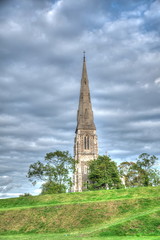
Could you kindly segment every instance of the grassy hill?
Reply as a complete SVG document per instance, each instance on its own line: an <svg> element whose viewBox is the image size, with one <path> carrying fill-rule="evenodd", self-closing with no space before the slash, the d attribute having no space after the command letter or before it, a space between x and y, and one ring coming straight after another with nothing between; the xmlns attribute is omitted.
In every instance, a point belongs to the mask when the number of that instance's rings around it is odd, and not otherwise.
<svg viewBox="0 0 160 240"><path fill-rule="evenodd" d="M0 239L8 240L9 239L31 239L35 240L66 239L87 239L85 240L96 239L121 240L125 239L134 240L138 239L151 240L160 240L160 187L144 187L142 188L134 188L128 189L95 191L78 193L73 193L28 197L24 197L0 200Z"/></svg>

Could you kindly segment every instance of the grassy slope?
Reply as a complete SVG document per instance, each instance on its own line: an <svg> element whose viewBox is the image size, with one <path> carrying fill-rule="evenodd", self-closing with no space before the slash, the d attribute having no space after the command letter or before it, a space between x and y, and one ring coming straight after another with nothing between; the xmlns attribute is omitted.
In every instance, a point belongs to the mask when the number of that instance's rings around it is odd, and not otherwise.
<svg viewBox="0 0 160 240"><path fill-rule="evenodd" d="M118 237L120 236L103 237L89 237L77 236L79 237L59 234L36 234L26 235L18 234L20 235L0 236L0 239L3 240L39 240L106 240L104 239L109 240L160 240L160 237L154 236L143 236L139 237L135 236L126 236L128 237L122 236Z"/></svg>
<svg viewBox="0 0 160 240"><path fill-rule="evenodd" d="M135 236L126 236L128 237L122 236L118 237L120 236L103 237L85 237L81 236L75 237L77 236L71 236L59 234L39 234L33 235L35 234L30 235L26 235L18 234L20 235L0 236L0 239L3 240L39 240L106 240L104 239L109 240L160 240L160 237L154 236L143 236L139 237Z"/></svg>
<svg viewBox="0 0 160 240"><path fill-rule="evenodd" d="M81 239L90 239L93 235L95 240L105 236L108 239L124 239L124 237L115 238L114 235L120 236L127 235L155 235L155 237L150 237L145 239L154 239L158 240L160 235L160 187L150 187L148 188L140 188L104 191L62 194L20 198L0 200L0 230L1 234L28 233L32 233L32 235L22 236L14 239L53 239L53 235L47 235L38 237L33 233L49 233L53 232L64 233L59 235L54 234L54 239L73 239L77 236ZM1 236L0 239L9 239L9 236ZM129 238L132 239L136 239L136 236Z"/></svg>
<svg viewBox="0 0 160 240"><path fill-rule="evenodd" d="M95 235L100 236L111 236L115 235L122 236L127 235L125 236L134 235L140 236L143 234L149 236L155 235L160 236L160 210L156 211L152 211L146 214L139 214L139 216L130 218L129 220L115 225L110 226L108 229L104 229L97 234L93 234Z"/></svg>
<svg viewBox="0 0 160 240"><path fill-rule="evenodd" d="M112 190L106 191L106 190L75 193L60 194L36 196L32 197L11 198L6 200L7 199L0 199L0 210L6 209L10 208L10 209L18 207L19 208L36 207L42 206L62 204L66 204L92 202L104 201L120 199L142 198L155 197L159 196L160 198L160 186L158 187L151 187L145 188L147 187L126 189Z"/></svg>

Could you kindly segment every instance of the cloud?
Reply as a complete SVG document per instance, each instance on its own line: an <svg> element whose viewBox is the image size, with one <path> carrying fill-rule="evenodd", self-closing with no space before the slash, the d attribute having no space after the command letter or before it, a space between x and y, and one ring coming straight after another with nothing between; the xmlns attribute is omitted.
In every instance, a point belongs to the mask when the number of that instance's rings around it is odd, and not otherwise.
<svg viewBox="0 0 160 240"><path fill-rule="evenodd" d="M38 160L42 161L46 153L57 149L68 150L73 154L74 130L75 132L82 65L82 51L86 50L87 67L90 84L92 102L99 143L99 154L109 153L116 161L128 159L133 159L141 153L146 152L159 156L159 143L160 139L158 134L160 114L159 99L160 94L159 81L160 72L159 68L160 56L159 13L159 1L123 1L111 0L107 1L89 0L84 0L37 1L29 0L20 1L14 0L12 1L4 1L0 8L0 52L1 56L0 61L0 153L0 173L2 177L7 176L12 179L11 183L1 185L7 194L15 194L38 191L27 180L26 175L30 164ZM21 186L17 186L17 182L21 182Z"/></svg>
<svg viewBox="0 0 160 240"><path fill-rule="evenodd" d="M20 193L0 193L0 197L1 199L6 198L11 198L18 197L22 194Z"/></svg>
<svg viewBox="0 0 160 240"><path fill-rule="evenodd" d="M159 35L160 35L159 24L159 19L158 15L159 17L160 7L159 0L154 0L156 1L153 1L149 9L145 11L144 15L145 17L146 25L146 29L150 31L155 31L156 29L156 34Z"/></svg>
<svg viewBox="0 0 160 240"><path fill-rule="evenodd" d="M159 88L160 84L160 78L158 78L153 82L155 82L155 86L156 84Z"/></svg>
<svg viewBox="0 0 160 240"><path fill-rule="evenodd" d="M0 176L0 186L4 186L11 183L12 182L12 178L8 176Z"/></svg>
<svg viewBox="0 0 160 240"><path fill-rule="evenodd" d="M0 176L0 192L2 193L6 193L11 190L15 188L15 187L19 187L22 185L18 184L13 184L13 178L9 176L3 175L4 176Z"/></svg>

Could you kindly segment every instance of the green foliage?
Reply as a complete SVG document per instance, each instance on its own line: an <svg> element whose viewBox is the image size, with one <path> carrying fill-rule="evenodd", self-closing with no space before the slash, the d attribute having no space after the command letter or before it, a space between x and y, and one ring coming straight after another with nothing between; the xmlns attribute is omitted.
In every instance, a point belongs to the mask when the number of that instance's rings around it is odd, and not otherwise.
<svg viewBox="0 0 160 240"><path fill-rule="evenodd" d="M116 163L110 159L110 157L103 155L105 156L99 156L96 160L90 161L89 166L89 173L88 178L89 180L88 189L92 190L97 189L108 189L121 188L122 186L119 174Z"/></svg>
<svg viewBox="0 0 160 240"><path fill-rule="evenodd" d="M39 161L29 166L29 170L27 176L32 183L35 184L37 180L41 180L45 182L42 186L42 193L46 193L52 189L54 191L51 193L63 192L67 186L69 188L71 185L71 179L69 176L70 173L73 172L74 166L75 163L73 158L71 156L68 151L54 151L56 152L51 152L46 154L45 159L45 163L43 163ZM48 191L47 187L49 187Z"/></svg>
<svg viewBox="0 0 160 240"><path fill-rule="evenodd" d="M119 166L119 170L121 177L124 177L125 181L125 185L126 187L145 186L156 186L160 184L160 171L153 169L154 165L158 159L157 157L153 155L152 156L148 155L150 154L144 153L140 155L136 161L137 162L122 162Z"/></svg>
<svg viewBox="0 0 160 240"><path fill-rule="evenodd" d="M137 174L137 170L135 168L135 163L133 162L129 162L125 161L127 162L123 162L118 166L119 170L120 176L125 179L125 186L127 187L131 187L136 186L136 179L138 175Z"/></svg>
<svg viewBox="0 0 160 240"><path fill-rule="evenodd" d="M64 184L60 184L52 181L49 181L47 182L43 184L42 183L41 189L42 187L42 191L41 193L42 195L46 194L59 193L65 193L66 191L66 186Z"/></svg>
<svg viewBox="0 0 160 240"><path fill-rule="evenodd" d="M150 154L145 153L141 154L138 158L135 166L135 169L138 171L139 175L139 185L143 186L147 186L151 185L151 184L150 180L149 175L151 176L153 175L150 175L150 170L154 165L158 159L157 157L153 155L152 156L148 155Z"/></svg>
<svg viewBox="0 0 160 240"><path fill-rule="evenodd" d="M152 156L148 155L150 154L144 153L140 155L139 156L136 163L138 167L145 170L149 170L154 165L158 159L157 157L153 155Z"/></svg>
<svg viewBox="0 0 160 240"><path fill-rule="evenodd" d="M151 186L156 186L160 185L160 171L156 169L149 169L148 174L149 182Z"/></svg>

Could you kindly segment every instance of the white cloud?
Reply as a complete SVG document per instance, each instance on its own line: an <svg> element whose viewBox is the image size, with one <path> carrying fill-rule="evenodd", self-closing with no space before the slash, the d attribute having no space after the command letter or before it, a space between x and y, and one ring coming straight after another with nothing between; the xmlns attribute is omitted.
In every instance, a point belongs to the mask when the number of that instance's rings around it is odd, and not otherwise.
<svg viewBox="0 0 160 240"><path fill-rule="evenodd" d="M156 84L159 88L160 84L160 78L158 78L153 82L155 82L155 86Z"/></svg>
<svg viewBox="0 0 160 240"><path fill-rule="evenodd" d="M155 121L147 120L148 121L142 120L144 121L133 122L131 125L134 127L140 128L144 127L148 128L146 127L159 128L160 126L160 121L159 120Z"/></svg>
<svg viewBox="0 0 160 240"><path fill-rule="evenodd" d="M6 198L11 198L18 197L23 193L0 193L0 197L1 199Z"/></svg>
<svg viewBox="0 0 160 240"><path fill-rule="evenodd" d="M156 1L152 1L154 2L152 3L150 8L148 9L150 10L145 11L144 15L149 18L151 19L158 18L159 18L160 11L160 7L159 0L154 0Z"/></svg>

